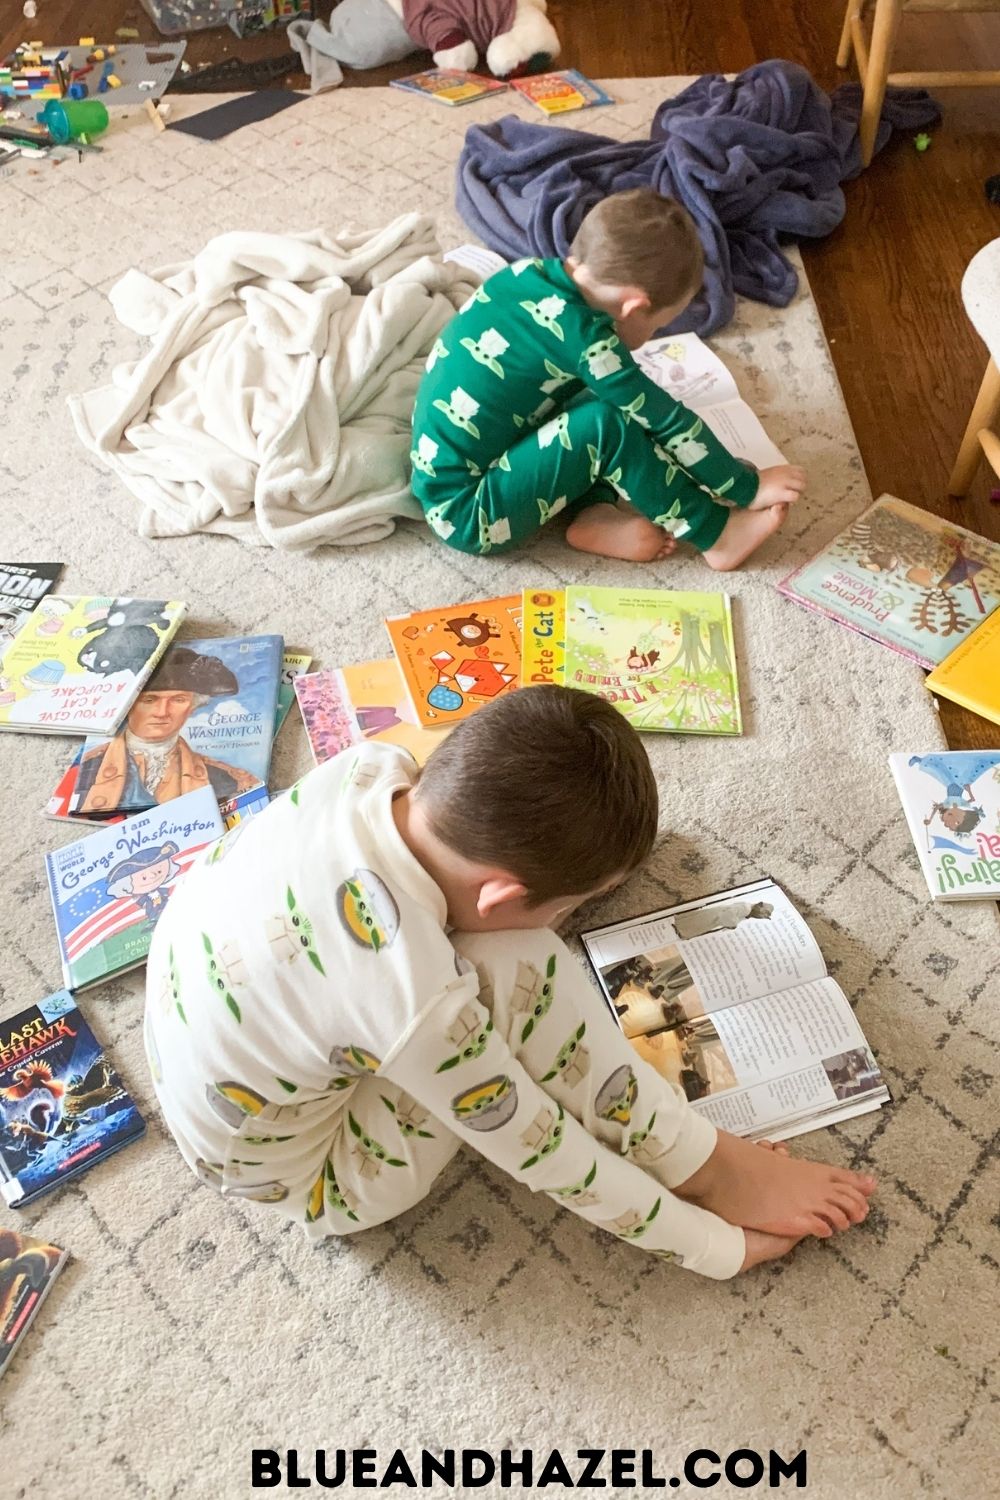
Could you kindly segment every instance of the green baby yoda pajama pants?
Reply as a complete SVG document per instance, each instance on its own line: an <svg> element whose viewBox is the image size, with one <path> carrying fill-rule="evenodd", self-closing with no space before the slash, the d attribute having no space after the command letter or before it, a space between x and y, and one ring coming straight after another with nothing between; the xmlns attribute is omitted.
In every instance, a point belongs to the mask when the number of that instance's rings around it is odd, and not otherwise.
<svg viewBox="0 0 1000 1500"><path fill-rule="evenodd" d="M519 546L556 515L620 496L665 530L705 551L718 540L732 506L747 507L757 494L758 473L731 456L701 419L647 378L619 337L611 317L589 305L559 260L522 260L489 278L436 338L417 396L413 418L412 489L437 537L460 551L483 554Z"/></svg>

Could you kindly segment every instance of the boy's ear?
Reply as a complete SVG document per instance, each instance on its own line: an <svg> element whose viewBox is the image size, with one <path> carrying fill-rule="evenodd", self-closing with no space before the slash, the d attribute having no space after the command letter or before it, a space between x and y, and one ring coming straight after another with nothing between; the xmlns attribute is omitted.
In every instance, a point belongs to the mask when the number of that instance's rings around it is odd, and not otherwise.
<svg viewBox="0 0 1000 1500"><path fill-rule="evenodd" d="M623 294L621 306L621 317L626 318L634 312L645 312L651 310L651 302L649 296L639 289L629 289Z"/></svg>
<svg viewBox="0 0 1000 1500"><path fill-rule="evenodd" d="M480 917L485 918L502 906L518 901L527 895L527 888L514 877L502 874L490 877L481 884L477 900L477 910Z"/></svg>

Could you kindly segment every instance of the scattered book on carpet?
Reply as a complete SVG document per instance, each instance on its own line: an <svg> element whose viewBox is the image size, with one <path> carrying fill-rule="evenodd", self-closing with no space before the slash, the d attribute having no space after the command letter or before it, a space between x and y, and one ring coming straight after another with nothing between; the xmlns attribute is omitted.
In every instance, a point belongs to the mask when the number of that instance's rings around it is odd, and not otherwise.
<svg viewBox="0 0 1000 1500"><path fill-rule="evenodd" d="M925 668L936 667L1000 605L1000 545L886 493L859 516L810 561L791 573L777 586L785 596L884 645Z"/></svg>
<svg viewBox="0 0 1000 1500"><path fill-rule="evenodd" d="M12 1017L0 1021L0 1194L8 1205L20 1207L119 1150L142 1134L146 1124L70 993L64 989Z"/></svg>
<svg viewBox="0 0 1000 1500"><path fill-rule="evenodd" d="M295 687L313 756L317 766L351 745L370 740L396 745L409 751L421 766L446 735L450 724L434 730L419 727L396 658L391 658L338 668L327 668L298 678Z"/></svg>
<svg viewBox="0 0 1000 1500"><path fill-rule="evenodd" d="M890 1101L891 1095L845 993L830 976L812 932L782 889L770 880L764 880L584 933L581 939L610 1008L639 1056L682 1091L692 1104L719 1128L754 1139L781 1140L867 1113ZM608 1079L595 1107L629 1098L636 1085L626 1064Z"/></svg>
<svg viewBox="0 0 1000 1500"><path fill-rule="evenodd" d="M423 72L390 81L390 86L427 97L450 106L464 105L508 89L508 84L504 81L462 70L430 69Z"/></svg>
<svg viewBox="0 0 1000 1500"><path fill-rule="evenodd" d="M207 784L221 802L266 783L269 771L282 667L283 642L279 635L188 640L172 646L133 704L117 733L111 738L88 737L78 769L71 811L85 817L134 812L165 803Z"/></svg>
<svg viewBox="0 0 1000 1500"><path fill-rule="evenodd" d="M563 590L525 589L523 599L522 685L554 683L593 692L614 705L638 731L730 735L743 733L730 599L724 594L635 589L617 589L572 585Z"/></svg>
<svg viewBox="0 0 1000 1500"><path fill-rule="evenodd" d="M219 810L226 832L261 812L269 805L270 797L266 787L259 786L219 803Z"/></svg>
<svg viewBox="0 0 1000 1500"><path fill-rule="evenodd" d="M785 457L768 436L755 412L740 396L734 377L722 360L693 332L653 339L634 351L633 357L648 378L700 417L733 456L760 469L787 463Z"/></svg>
<svg viewBox="0 0 1000 1500"><path fill-rule="evenodd" d="M452 605L387 619L386 624L416 720L423 728L438 728L470 716L478 708L519 684L521 653L521 625L522 603L520 596L508 596Z"/></svg>
<svg viewBox="0 0 1000 1500"><path fill-rule="evenodd" d="M0 1227L0 1367L0 1378L4 1374L45 1299L68 1258L68 1252L52 1244L5 1227Z"/></svg>
<svg viewBox="0 0 1000 1500"><path fill-rule="evenodd" d="M281 672L274 726L274 736L280 730L295 700L294 682L297 677L308 672L313 660L311 655L295 652L285 651L282 657Z"/></svg>
<svg viewBox="0 0 1000 1500"><path fill-rule="evenodd" d="M212 788L203 787L161 806L135 815L46 854L45 862L66 988L77 990L141 965L148 954L153 928L171 893L177 877L186 870L205 847L221 837L225 829Z"/></svg>
<svg viewBox="0 0 1000 1500"><path fill-rule="evenodd" d="M51 588L61 573L63 563L0 563L0 657L41 599Z"/></svg>
<svg viewBox="0 0 1000 1500"><path fill-rule="evenodd" d="M930 895L940 901L996 899L1000 896L1000 750L939 752L916 755L893 753L888 760Z"/></svg>
<svg viewBox="0 0 1000 1500"><path fill-rule="evenodd" d="M925 686L933 693L956 703L996 724L1000 724L1000 609L985 620L925 678Z"/></svg>
<svg viewBox="0 0 1000 1500"><path fill-rule="evenodd" d="M604 89L577 70L568 69L514 79L511 86L547 115L561 114L595 106L615 104L615 100Z"/></svg>
<svg viewBox="0 0 1000 1500"><path fill-rule="evenodd" d="M175 635L187 606L182 602L127 598L48 596L42 599L5 651L0 666L0 729L61 734L113 734L121 723Z"/></svg>
<svg viewBox="0 0 1000 1500"><path fill-rule="evenodd" d="M474 244L464 244L444 253L442 257L442 261L459 264L472 271L483 281L507 267L508 262L494 252L482 246Z"/></svg>

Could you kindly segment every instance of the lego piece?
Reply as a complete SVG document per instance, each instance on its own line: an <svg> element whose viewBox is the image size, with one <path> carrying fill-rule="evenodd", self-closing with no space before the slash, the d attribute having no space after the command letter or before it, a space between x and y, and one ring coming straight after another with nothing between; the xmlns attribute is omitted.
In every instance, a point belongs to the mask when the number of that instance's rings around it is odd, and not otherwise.
<svg viewBox="0 0 1000 1500"><path fill-rule="evenodd" d="M102 75L97 85L98 93L104 94L109 90L109 82L108 77Z"/></svg>
<svg viewBox="0 0 1000 1500"><path fill-rule="evenodd" d="M84 36L79 38L79 45L82 47L94 47L95 43L95 38L92 36Z"/></svg>
<svg viewBox="0 0 1000 1500"><path fill-rule="evenodd" d="M112 89L117 89L121 87L122 82L114 73L107 75L107 80L108 86Z"/></svg>
<svg viewBox="0 0 1000 1500"><path fill-rule="evenodd" d="M117 48L115 44L110 44L105 49L108 56L113 56L117 53Z"/></svg>
<svg viewBox="0 0 1000 1500"><path fill-rule="evenodd" d="M931 144L932 138L927 132L920 132L914 139L914 145L919 154L927 151Z"/></svg>
<svg viewBox="0 0 1000 1500"><path fill-rule="evenodd" d="M140 33L137 29L130 27L118 27L115 32L116 37L122 40L129 41L138 41Z"/></svg>
<svg viewBox="0 0 1000 1500"><path fill-rule="evenodd" d="M68 95L71 99L78 100L86 98L88 94L88 86L84 83L79 81L75 81L69 85Z"/></svg>
<svg viewBox="0 0 1000 1500"><path fill-rule="evenodd" d="M156 85L156 80L140 80L138 86L140 90L146 91L155 89Z"/></svg>
<svg viewBox="0 0 1000 1500"><path fill-rule="evenodd" d="M100 48L96 48L88 55L87 62L103 62L106 55L104 49Z"/></svg>

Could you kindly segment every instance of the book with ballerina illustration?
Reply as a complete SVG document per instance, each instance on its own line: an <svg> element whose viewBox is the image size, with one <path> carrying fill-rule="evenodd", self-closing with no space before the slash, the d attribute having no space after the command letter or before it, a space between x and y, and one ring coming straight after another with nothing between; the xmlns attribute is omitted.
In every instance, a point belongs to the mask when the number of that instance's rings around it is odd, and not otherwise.
<svg viewBox="0 0 1000 1500"><path fill-rule="evenodd" d="M943 901L996 899L1000 894L1000 750L938 752L916 755L895 752L888 759L920 864L932 898Z"/></svg>

